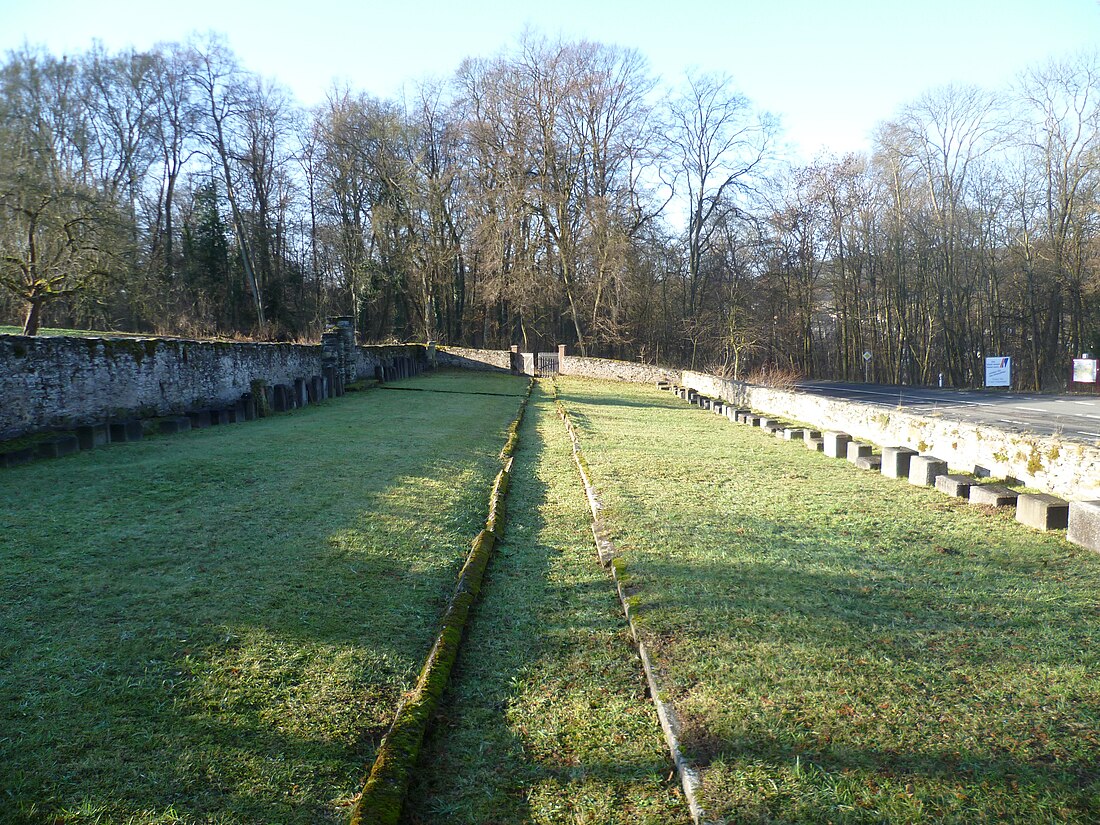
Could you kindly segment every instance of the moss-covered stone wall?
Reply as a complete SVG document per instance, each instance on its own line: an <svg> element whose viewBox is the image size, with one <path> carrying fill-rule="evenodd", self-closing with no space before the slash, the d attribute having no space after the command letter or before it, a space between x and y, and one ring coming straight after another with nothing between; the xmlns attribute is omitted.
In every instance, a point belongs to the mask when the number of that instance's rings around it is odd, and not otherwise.
<svg viewBox="0 0 1100 825"><path fill-rule="evenodd" d="M174 415L188 410L233 403L259 379L271 384L293 384L295 379L323 375L321 345L212 342L149 338L31 337L0 334L0 440L49 429L63 429L117 418ZM379 367L392 366L407 358L423 364L427 356L424 345L356 346L353 368L358 378L375 378Z"/></svg>

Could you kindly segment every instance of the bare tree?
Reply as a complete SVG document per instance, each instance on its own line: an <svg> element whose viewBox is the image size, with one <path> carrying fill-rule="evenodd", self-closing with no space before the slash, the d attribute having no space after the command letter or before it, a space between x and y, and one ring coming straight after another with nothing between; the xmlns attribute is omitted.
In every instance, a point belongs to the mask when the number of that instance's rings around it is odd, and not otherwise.
<svg viewBox="0 0 1100 825"><path fill-rule="evenodd" d="M721 219L738 211L737 197L750 187L753 177L769 157L776 126L769 116L756 113L747 98L735 90L731 77L711 74L689 74L682 95L670 104L672 162L677 170L676 180L687 201L688 290L686 312L695 312L707 284L702 262Z"/></svg>

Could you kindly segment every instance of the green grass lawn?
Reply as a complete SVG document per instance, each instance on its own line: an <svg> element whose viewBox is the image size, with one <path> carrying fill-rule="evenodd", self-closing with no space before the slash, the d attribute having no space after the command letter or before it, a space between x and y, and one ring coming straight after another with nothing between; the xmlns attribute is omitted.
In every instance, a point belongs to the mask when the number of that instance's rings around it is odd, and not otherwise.
<svg viewBox="0 0 1100 825"><path fill-rule="evenodd" d="M691 823L675 777L670 778L671 762L610 577L597 562L590 527L591 515L572 460L570 444L548 393L536 386L521 431L507 504L505 539L496 549L434 730L425 747L403 818L409 824L465 825L522 823L661 824Z"/></svg>
<svg viewBox="0 0 1100 825"><path fill-rule="evenodd" d="M985 511L845 463L717 417L651 388L563 379L558 382L606 509L606 518L625 561L639 621L670 698L683 720L686 754L703 769L702 803L711 816L734 822L1075 822L1100 822L1100 559L1054 534L1038 534L1014 522L1010 514Z"/></svg>
<svg viewBox="0 0 1100 825"><path fill-rule="evenodd" d="M0 823L310 823L342 821L397 705L420 668L470 541L484 523L487 497L507 427L516 412L525 384L508 376L462 373L420 377L401 384L450 392L363 392L261 421L160 438L0 471Z"/></svg>

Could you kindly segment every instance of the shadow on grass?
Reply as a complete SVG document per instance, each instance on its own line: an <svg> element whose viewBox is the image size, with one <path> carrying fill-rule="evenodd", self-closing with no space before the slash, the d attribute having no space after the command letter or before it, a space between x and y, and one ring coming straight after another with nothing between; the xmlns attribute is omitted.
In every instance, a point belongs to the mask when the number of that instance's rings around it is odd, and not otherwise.
<svg viewBox="0 0 1100 825"><path fill-rule="evenodd" d="M180 822L314 822L343 820L342 800L353 796L401 694L415 678L470 540L485 517L487 495L516 399L451 396L422 410L369 394L240 427L211 430L88 454L4 476L14 485L0 506L0 584L5 595L0 628L0 821L152 821L174 810Z"/></svg>

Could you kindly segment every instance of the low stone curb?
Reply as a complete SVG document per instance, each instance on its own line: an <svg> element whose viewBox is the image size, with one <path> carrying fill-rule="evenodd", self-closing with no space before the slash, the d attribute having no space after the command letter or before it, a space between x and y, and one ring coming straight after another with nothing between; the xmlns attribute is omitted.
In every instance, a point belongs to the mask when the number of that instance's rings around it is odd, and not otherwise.
<svg viewBox="0 0 1100 825"><path fill-rule="evenodd" d="M508 439L499 456L504 465L494 480L485 527L474 540L458 579L454 593L443 615L436 639L421 670L416 685L399 706L392 724L382 741L369 775L350 817L350 825L394 825L398 823L407 789L420 752L429 723L447 686L470 611L478 596L487 565L496 542L503 534L504 511L514 452L532 385L530 382L516 417L510 425Z"/></svg>
<svg viewBox="0 0 1100 825"><path fill-rule="evenodd" d="M556 384L554 392L557 409L572 443L572 451L593 515L593 533L599 558L602 565L609 569L643 667L650 693L657 711L658 717L687 801L693 821L696 825L715 825L707 817L698 800L701 781L699 773L684 757L680 743L681 724L674 708L659 697L665 695L657 679L657 671L637 629L635 619L622 583L622 573L625 569L613 542L607 537L601 517L602 505L590 478L577 435L567 410L558 397Z"/></svg>

